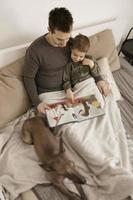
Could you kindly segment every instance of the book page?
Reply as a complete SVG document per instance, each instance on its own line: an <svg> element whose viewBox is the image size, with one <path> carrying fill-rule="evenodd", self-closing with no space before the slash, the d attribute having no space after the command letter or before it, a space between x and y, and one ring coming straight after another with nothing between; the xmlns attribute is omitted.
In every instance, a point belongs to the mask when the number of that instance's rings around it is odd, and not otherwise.
<svg viewBox="0 0 133 200"><path fill-rule="evenodd" d="M74 111L77 117L78 117L78 121L81 121L89 119L100 116L101 115L105 114L105 113L104 109L103 109L95 96L96 95L89 95L91 96L87 96L79 98L77 102L73 108L74 108Z"/></svg>
<svg viewBox="0 0 133 200"><path fill-rule="evenodd" d="M93 118L104 114L105 113L103 108L101 108L101 106L96 97L94 96L96 95L91 95L87 96L75 99L75 101L73 104L68 100L54 104L48 105L52 108L48 110L46 110L46 115L48 123L50 127L54 127L59 125L68 123L73 122L77 122Z"/></svg>
<svg viewBox="0 0 133 200"><path fill-rule="evenodd" d="M48 122L50 127L54 127L62 124L78 121L77 119L77 115L76 117L73 107L66 106L68 105L66 104L62 104L64 103L60 104L59 104L55 106L56 107L49 110L46 110L46 114Z"/></svg>

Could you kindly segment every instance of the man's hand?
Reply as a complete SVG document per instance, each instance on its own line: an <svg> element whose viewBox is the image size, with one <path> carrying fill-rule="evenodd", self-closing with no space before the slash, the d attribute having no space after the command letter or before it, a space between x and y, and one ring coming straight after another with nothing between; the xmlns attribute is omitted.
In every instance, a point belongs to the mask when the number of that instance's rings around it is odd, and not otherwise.
<svg viewBox="0 0 133 200"><path fill-rule="evenodd" d="M66 95L69 100L73 103L74 103L74 95L71 89L70 88L66 90Z"/></svg>
<svg viewBox="0 0 133 200"><path fill-rule="evenodd" d="M88 58L84 58L82 62L83 65L89 65L91 69L94 67L94 61Z"/></svg>
<svg viewBox="0 0 133 200"><path fill-rule="evenodd" d="M41 113L45 114L45 110L47 109L51 109L50 108L46 103L42 102L39 104L38 103L37 110L41 115Z"/></svg>
<svg viewBox="0 0 133 200"><path fill-rule="evenodd" d="M105 96L109 96L108 95L111 91L109 87L109 85L106 81L102 80L101 80L97 82L97 86L99 90L101 93L102 94Z"/></svg>

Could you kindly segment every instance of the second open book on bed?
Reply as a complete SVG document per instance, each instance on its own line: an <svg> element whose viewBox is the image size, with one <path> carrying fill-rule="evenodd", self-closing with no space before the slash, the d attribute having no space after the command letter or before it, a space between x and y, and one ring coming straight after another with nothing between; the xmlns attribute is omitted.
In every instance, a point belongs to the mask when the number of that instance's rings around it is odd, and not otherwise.
<svg viewBox="0 0 133 200"><path fill-rule="evenodd" d="M95 95L89 95L91 96L87 96L75 99L75 102L72 104L71 102L67 100L62 102L59 102L55 104L51 104L49 105L51 109L47 110L46 111L46 115L48 123L50 127L54 127L59 125L74 122L78 122L92 118L100 116L105 114L104 108L102 108L100 104Z"/></svg>

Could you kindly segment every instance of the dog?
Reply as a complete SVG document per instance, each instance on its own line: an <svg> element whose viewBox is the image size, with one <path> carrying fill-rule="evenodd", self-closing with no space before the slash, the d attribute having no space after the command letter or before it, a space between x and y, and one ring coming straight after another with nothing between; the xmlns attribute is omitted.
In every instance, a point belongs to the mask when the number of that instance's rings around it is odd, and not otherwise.
<svg viewBox="0 0 133 200"><path fill-rule="evenodd" d="M48 173L49 179L54 186L71 200L86 200L88 199L85 194L81 184L86 184L86 179L76 170L75 165L74 163L67 158L63 145L62 137L57 136L53 134L53 133L48 126L46 120L43 116L36 116L26 120L23 125L22 128L21 136L23 141L28 144L34 144L34 147L39 159L42 164L41 165ZM74 184L79 194L76 193L71 191L65 186L63 182L65 178L69 178Z"/></svg>

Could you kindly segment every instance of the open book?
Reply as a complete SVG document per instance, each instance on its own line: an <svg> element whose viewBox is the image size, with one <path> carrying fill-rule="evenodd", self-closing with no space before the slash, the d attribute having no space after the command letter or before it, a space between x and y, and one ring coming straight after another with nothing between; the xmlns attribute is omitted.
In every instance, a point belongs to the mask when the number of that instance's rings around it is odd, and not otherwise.
<svg viewBox="0 0 133 200"><path fill-rule="evenodd" d="M92 118L100 116L104 114L105 114L104 107L103 109L94 94L89 96L87 96L75 99L75 101L73 104L68 100L54 104L50 104L51 109L47 110L46 111L46 115L48 123L50 127L54 127L59 125L74 122L78 122Z"/></svg>

